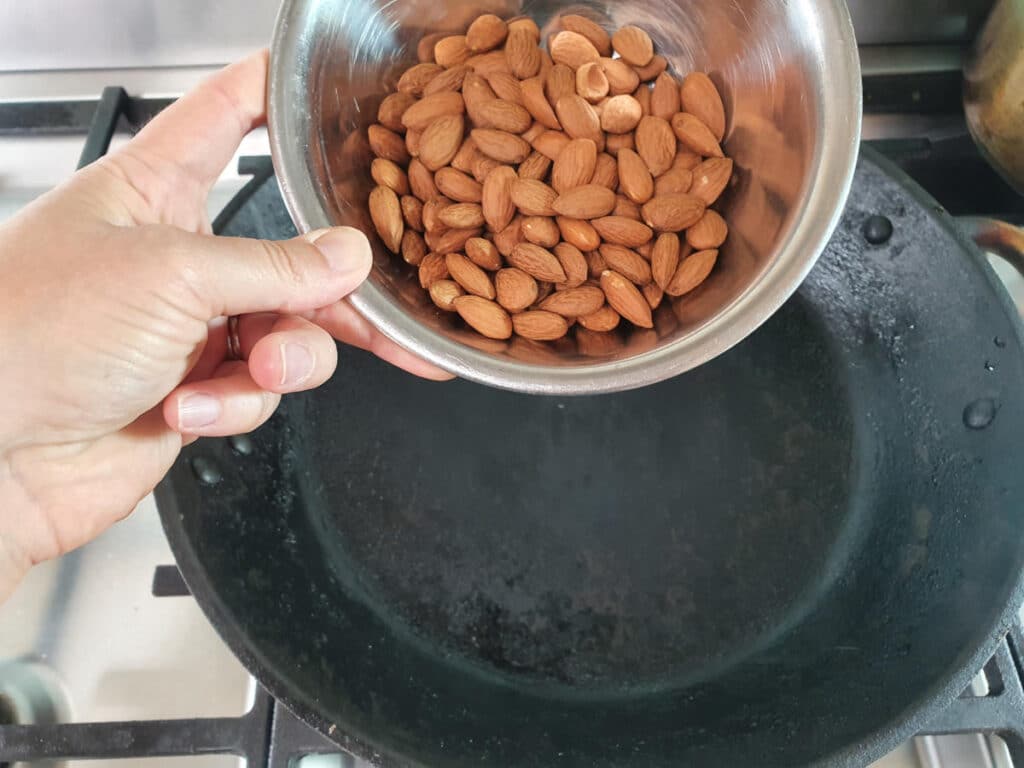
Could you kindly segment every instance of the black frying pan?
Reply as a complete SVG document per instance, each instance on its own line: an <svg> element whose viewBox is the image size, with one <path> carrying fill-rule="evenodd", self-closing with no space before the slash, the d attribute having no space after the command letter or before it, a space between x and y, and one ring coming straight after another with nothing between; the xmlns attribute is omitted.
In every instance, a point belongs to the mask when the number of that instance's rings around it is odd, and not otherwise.
<svg viewBox="0 0 1024 768"><path fill-rule="evenodd" d="M159 491L160 510L185 578L217 627L257 677L293 710L346 747L386 765L471 766L726 766L861 765L897 744L964 688L996 646L1022 596L1024 477L1016 457L1024 430L1024 350L1018 316L981 255L955 232L951 221L903 175L866 151L842 223L825 255L797 296L750 340L708 365L663 385L620 395L567 400L506 394L468 383L432 384L414 379L363 354L345 350L339 375L318 393L292 399L243 456L222 440L193 445ZM265 198L235 225L245 234L282 214L270 183ZM871 214L883 214L895 224L891 240L872 247L862 233ZM224 475L211 486L197 481L194 460Z"/></svg>

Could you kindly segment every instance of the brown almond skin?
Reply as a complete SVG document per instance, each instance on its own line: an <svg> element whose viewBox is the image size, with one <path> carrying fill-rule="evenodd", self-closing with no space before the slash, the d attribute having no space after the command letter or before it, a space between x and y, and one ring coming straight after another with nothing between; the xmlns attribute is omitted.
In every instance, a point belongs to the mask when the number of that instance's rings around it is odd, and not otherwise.
<svg viewBox="0 0 1024 768"><path fill-rule="evenodd" d="M588 277L588 265L586 259L580 249L568 242L561 242L556 245L553 252L561 265L566 276L565 281L561 284L569 288L575 288L585 283Z"/></svg>
<svg viewBox="0 0 1024 768"><path fill-rule="evenodd" d="M650 116L643 118L637 126L635 138L637 152L644 161L652 175L657 177L672 167L677 148L677 140L670 124L661 118Z"/></svg>
<svg viewBox="0 0 1024 768"><path fill-rule="evenodd" d="M600 120L596 111L586 100L577 95L561 97L556 105L556 114L566 134L573 139L585 138L594 141L599 150L603 150L604 144L604 133L601 128Z"/></svg>
<svg viewBox="0 0 1024 768"><path fill-rule="evenodd" d="M419 159L428 170L435 171L449 164L461 146L465 125L463 115L445 115L436 120L425 130L420 144Z"/></svg>
<svg viewBox="0 0 1024 768"><path fill-rule="evenodd" d="M519 80L514 77L511 73L505 72L496 72L487 77L489 84L497 96L499 98L517 105L523 106L523 100L522 91Z"/></svg>
<svg viewBox="0 0 1024 768"><path fill-rule="evenodd" d="M607 78L598 62L589 62L578 69L576 75L576 93L591 104L596 104L606 98L609 93L609 84Z"/></svg>
<svg viewBox="0 0 1024 768"><path fill-rule="evenodd" d="M425 203L422 210L422 217L425 229L429 233L441 233L445 228L439 217L440 212L447 206L452 204L452 201L445 197L441 196L435 196Z"/></svg>
<svg viewBox="0 0 1024 768"><path fill-rule="evenodd" d="M488 271L496 271L502 269L503 261L495 245L490 241L483 238L472 238L465 243L465 255L478 266Z"/></svg>
<svg viewBox="0 0 1024 768"><path fill-rule="evenodd" d="M716 202L723 192L731 179L733 168L733 161L729 158L710 158L693 169L693 182L689 193L703 200L705 204L709 206Z"/></svg>
<svg viewBox="0 0 1024 768"><path fill-rule="evenodd" d="M512 322L507 312L495 302L476 296L465 296L454 299L453 304L455 310L469 326L487 338L501 340L511 338L513 331Z"/></svg>
<svg viewBox="0 0 1024 768"><path fill-rule="evenodd" d="M688 113L679 113L672 117L671 125L680 143L687 149L702 156L711 157L724 157L723 152L711 129L695 116Z"/></svg>
<svg viewBox="0 0 1024 768"><path fill-rule="evenodd" d="M667 60L663 57L659 55L655 55L647 66L643 67L637 67L636 71L641 81L645 83L654 80L667 69Z"/></svg>
<svg viewBox="0 0 1024 768"><path fill-rule="evenodd" d="M633 96L641 106L642 112L645 117L650 115L651 91L646 85L642 85L634 91Z"/></svg>
<svg viewBox="0 0 1024 768"><path fill-rule="evenodd" d="M404 261L412 266L419 266L428 251L422 236L419 232L407 228L403 235L401 245L401 253Z"/></svg>
<svg viewBox="0 0 1024 768"><path fill-rule="evenodd" d="M446 167L438 170L434 178L435 184L440 192L447 197L457 202L466 203L480 203L482 199L482 185L474 179L466 174L451 167Z"/></svg>
<svg viewBox="0 0 1024 768"><path fill-rule="evenodd" d="M500 270L495 275L496 294L498 303L508 311L514 313L523 311L535 303L539 292L538 284L532 276L521 270L513 267Z"/></svg>
<svg viewBox="0 0 1024 768"><path fill-rule="evenodd" d="M437 196L439 192L434 181L434 174L426 168L417 157L410 162L408 170L408 176L412 193L423 203Z"/></svg>
<svg viewBox="0 0 1024 768"><path fill-rule="evenodd" d="M520 85L523 97L523 104L535 119L549 129L561 131L562 127L545 93L543 80L538 77L523 80Z"/></svg>
<svg viewBox="0 0 1024 768"><path fill-rule="evenodd" d="M472 173L473 165L476 159L481 156L476 146L471 137L465 137L458 151L451 162L451 167L464 173Z"/></svg>
<svg viewBox="0 0 1024 768"><path fill-rule="evenodd" d="M495 288L486 272L464 255L460 253L451 253L446 256L446 265L450 275L467 293L489 299L495 299Z"/></svg>
<svg viewBox="0 0 1024 768"><path fill-rule="evenodd" d="M555 211L552 206L558 196L556 192L541 181L529 179L520 179L513 183L511 188L512 200L520 212L526 216L555 216Z"/></svg>
<svg viewBox="0 0 1024 768"><path fill-rule="evenodd" d="M643 206L642 211L644 221L652 228L662 232L680 232L696 224L704 215L706 207L701 199L691 194L681 193L672 193L664 195L657 196Z"/></svg>
<svg viewBox="0 0 1024 768"><path fill-rule="evenodd" d="M463 64L471 55L465 35L453 35L440 40L434 47L434 58L438 65L448 68Z"/></svg>
<svg viewBox="0 0 1024 768"><path fill-rule="evenodd" d="M376 230L385 246L395 254L400 252L404 229L404 221L399 200L394 191L388 187L378 186L371 193L369 199L369 211Z"/></svg>
<svg viewBox="0 0 1024 768"><path fill-rule="evenodd" d="M451 229L443 233L432 246L433 250L440 255L445 255L463 250L467 241L473 238L478 237L482 234L482 230L478 228L472 229Z"/></svg>
<svg viewBox="0 0 1024 768"><path fill-rule="evenodd" d="M460 65L447 70L430 81L424 89L424 98L437 93L449 91L456 92L461 91L466 75L471 71L469 67L465 65Z"/></svg>
<svg viewBox="0 0 1024 768"><path fill-rule="evenodd" d="M529 155L532 150L529 144L520 137L510 133L491 129L473 129L471 135L479 150L485 155L501 163L508 164L517 164L523 162Z"/></svg>
<svg viewBox="0 0 1024 768"><path fill-rule="evenodd" d="M655 241L651 257L652 274L655 281L662 289L666 289L674 277L679 265L681 245L679 236L674 233L663 233Z"/></svg>
<svg viewBox="0 0 1024 768"><path fill-rule="evenodd" d="M479 116L479 107L498 97L485 78L472 72L465 75L462 91L467 113L472 121L476 121Z"/></svg>
<svg viewBox="0 0 1024 768"><path fill-rule="evenodd" d="M454 300L464 295L464 291L458 283L452 280L445 279L433 282L429 289L430 296L435 305L440 309L447 312L455 312Z"/></svg>
<svg viewBox="0 0 1024 768"><path fill-rule="evenodd" d="M670 74L663 72L657 78L652 89L651 102L651 115L670 121L680 110L680 86Z"/></svg>
<svg viewBox="0 0 1024 768"><path fill-rule="evenodd" d="M553 202L553 209L558 215L576 219L589 220L607 216L615 208L615 193L606 187L594 184L588 184L573 189L558 197Z"/></svg>
<svg viewBox="0 0 1024 768"><path fill-rule="evenodd" d="M493 239L494 243L500 254L506 258L510 256L516 246L524 241L522 233L522 217L516 215L507 227L495 233Z"/></svg>
<svg viewBox="0 0 1024 768"><path fill-rule="evenodd" d="M555 313L539 310L535 310L513 315L512 320L515 333L524 338L537 341L553 341L565 336L569 329L569 325L565 318Z"/></svg>
<svg viewBox="0 0 1024 768"><path fill-rule="evenodd" d="M601 57L610 57L612 53L611 37L602 27L595 22L583 16L574 14L569 14L559 18L559 25L564 30L575 32L585 37L595 48Z"/></svg>
<svg viewBox="0 0 1024 768"><path fill-rule="evenodd" d="M522 242L513 248L506 258L510 264L528 273L538 280L556 283L560 283L566 281L566 275L558 259L550 251L530 243Z"/></svg>
<svg viewBox="0 0 1024 768"><path fill-rule="evenodd" d="M627 63L635 67L642 67L649 64L654 55L653 43L649 35L645 31L634 26L624 26L612 35L612 45L615 52Z"/></svg>
<svg viewBox="0 0 1024 768"><path fill-rule="evenodd" d="M493 14L483 14L475 19L470 25L466 34L466 40L469 50L478 53L490 51L504 43L508 34L507 24L500 18Z"/></svg>
<svg viewBox="0 0 1024 768"><path fill-rule="evenodd" d="M519 165L518 170L519 178L536 180L540 181L546 178L553 162L547 157L539 152L535 151L523 162Z"/></svg>
<svg viewBox="0 0 1024 768"><path fill-rule="evenodd" d="M646 164L637 152L629 149L621 149L617 156L619 181L620 189L624 195L637 204L644 204L654 196L655 182Z"/></svg>
<svg viewBox="0 0 1024 768"><path fill-rule="evenodd" d="M409 129L405 135L405 143L409 154L413 157L418 157L420 153L420 146L424 130L418 129Z"/></svg>
<svg viewBox="0 0 1024 768"><path fill-rule="evenodd" d="M447 279L449 275L447 268L445 256L435 253L430 253L424 258L419 267L418 274L420 284L422 288L428 290L433 284L439 280Z"/></svg>
<svg viewBox="0 0 1024 768"><path fill-rule="evenodd" d="M508 227L515 215L515 206L512 201L511 192L512 185L518 180L515 170L507 166L501 166L490 173L482 184L482 209L486 222L492 231L499 232Z"/></svg>
<svg viewBox="0 0 1024 768"><path fill-rule="evenodd" d="M602 245L600 251L609 268L621 274L632 282L639 286L645 285L653 280L651 267L645 259L634 251L625 247L606 243Z"/></svg>
<svg viewBox="0 0 1024 768"><path fill-rule="evenodd" d="M625 277L611 270L605 270L600 277L600 283L609 305L621 316L640 328L653 328L653 319L650 307L643 295L637 287Z"/></svg>
<svg viewBox="0 0 1024 768"><path fill-rule="evenodd" d="M604 105L601 116L601 128L611 134L628 134L635 130L643 116L643 110L639 102L631 95L617 95L610 98Z"/></svg>
<svg viewBox="0 0 1024 768"><path fill-rule="evenodd" d="M640 85L640 78L632 67L620 59L602 58L600 63L609 83L611 96L633 94Z"/></svg>
<svg viewBox="0 0 1024 768"><path fill-rule="evenodd" d="M408 227L420 233L424 232L424 227L422 218L423 204L419 199L411 195L401 197L400 202L404 219Z"/></svg>
<svg viewBox="0 0 1024 768"><path fill-rule="evenodd" d="M623 149L630 149L635 151L635 145L633 133L625 133L623 134L608 134L606 140L606 152L617 159L618 153Z"/></svg>
<svg viewBox="0 0 1024 768"><path fill-rule="evenodd" d="M445 37L446 33L433 33L423 37L417 45L417 55L419 63L435 63L434 58L434 48L437 42Z"/></svg>
<svg viewBox="0 0 1024 768"><path fill-rule="evenodd" d="M642 287L641 291L652 310L657 310L664 298L665 293L661 287L652 282L647 284Z"/></svg>
<svg viewBox="0 0 1024 768"><path fill-rule="evenodd" d="M581 316L576 319L579 325L590 331L602 333L606 333L615 330L620 323L621 317L617 312L608 305L604 305L592 314L585 316Z"/></svg>
<svg viewBox="0 0 1024 768"><path fill-rule="evenodd" d="M544 93L550 105L555 105L559 99L576 93L576 77L571 67L556 62L546 75L544 82Z"/></svg>
<svg viewBox="0 0 1024 768"><path fill-rule="evenodd" d="M592 183L614 190L618 187L619 182L616 159L606 153L599 153Z"/></svg>
<svg viewBox="0 0 1024 768"><path fill-rule="evenodd" d="M618 195L616 199L616 206L611 215L628 218L637 221L642 221L642 216L640 206L623 195Z"/></svg>
<svg viewBox="0 0 1024 768"><path fill-rule="evenodd" d="M673 193L688 193L692 185L692 172L681 167L679 168L672 168L667 171L658 178L655 183L655 195L663 195Z"/></svg>
<svg viewBox="0 0 1024 768"><path fill-rule="evenodd" d="M695 251L699 251L719 249L728 237L728 225L720 214L712 210L707 210L701 220L688 229L686 235L686 241Z"/></svg>
<svg viewBox="0 0 1024 768"><path fill-rule="evenodd" d="M379 125L371 125L368 129L368 141L373 152L377 157L389 160L400 165L408 164L411 157L406 146L404 139L398 134Z"/></svg>
<svg viewBox="0 0 1024 768"><path fill-rule="evenodd" d="M418 97L422 96L425 86L435 77L441 74L445 70L436 63L420 63L405 71L397 83L397 91L405 93L409 93Z"/></svg>
<svg viewBox="0 0 1024 768"><path fill-rule="evenodd" d="M592 223L605 242L632 248L640 247L651 240L653 236L653 230L643 223L624 217L610 216L593 220Z"/></svg>
<svg viewBox="0 0 1024 768"><path fill-rule="evenodd" d="M479 128L491 128L515 134L520 134L529 129L533 121L531 114L524 107L509 101L495 99L481 105L477 112L476 121Z"/></svg>
<svg viewBox="0 0 1024 768"><path fill-rule="evenodd" d="M458 203L446 207L439 213L439 218L444 225L454 229L468 229L482 227L485 222L480 204L470 203Z"/></svg>
<svg viewBox="0 0 1024 768"><path fill-rule="evenodd" d="M406 195L410 192L408 178L405 172L395 162L381 158L375 158L371 164L371 176L378 185L390 188L398 195ZM596 162L596 151L595 153L595 164Z"/></svg>
<svg viewBox="0 0 1024 768"><path fill-rule="evenodd" d="M579 285L581 286L566 289L552 294L540 304L540 309L556 313L568 318L573 318L590 315L596 312L604 305L605 299L603 291L598 287L590 285Z"/></svg>
<svg viewBox="0 0 1024 768"><path fill-rule="evenodd" d="M540 70L542 61L541 52L538 46L538 41L529 30L521 28L511 28L508 35L505 50L511 73L521 80L536 76Z"/></svg>
<svg viewBox="0 0 1024 768"><path fill-rule="evenodd" d="M560 194L591 182L596 167L597 157L597 148L595 143L589 139L573 139L566 145L555 160L552 170L551 186Z"/></svg>
<svg viewBox="0 0 1024 768"><path fill-rule="evenodd" d="M711 80L705 73L695 72L687 76L684 80L680 90L681 102L681 108L685 111L698 117L712 132L718 142L723 140L726 129L726 117L723 103L717 88Z"/></svg>
<svg viewBox="0 0 1024 768"><path fill-rule="evenodd" d="M588 274L591 280L599 280L601 275L608 267L603 257L599 251L591 251L584 254L588 264Z"/></svg>
<svg viewBox="0 0 1024 768"><path fill-rule="evenodd" d="M600 53L590 41L585 36L573 31L566 30L557 33L550 38L548 45L551 57L555 64L562 64L576 70L588 63L597 63L600 58Z"/></svg>
<svg viewBox="0 0 1024 768"><path fill-rule="evenodd" d="M553 161L557 159L561 153L568 145L571 140L569 136L560 131L552 131L548 130L536 137L532 143L533 148Z"/></svg>
<svg viewBox="0 0 1024 768"><path fill-rule="evenodd" d="M407 109L416 103L416 98L410 93L397 92L391 94L384 98L378 110L377 120L382 126L394 132L404 133L405 127L401 119Z"/></svg>
<svg viewBox="0 0 1024 768"><path fill-rule="evenodd" d="M485 53L472 55L465 63L472 71L481 76L487 78L494 74L501 72L511 74L511 70L504 50L499 49Z"/></svg>
<svg viewBox="0 0 1024 768"><path fill-rule="evenodd" d="M718 255L718 250L706 250L693 254L682 260L672 280L664 291L674 297L679 297L696 289L709 277L717 261Z"/></svg>
<svg viewBox="0 0 1024 768"><path fill-rule="evenodd" d="M540 216L524 217L522 225L523 236L527 241L546 248L553 248L561 241L561 235L558 227L553 218Z"/></svg>
<svg viewBox="0 0 1024 768"><path fill-rule="evenodd" d="M581 251L585 252L597 249L600 245L600 236L589 222L569 217L557 216L556 222L560 230L563 240Z"/></svg>

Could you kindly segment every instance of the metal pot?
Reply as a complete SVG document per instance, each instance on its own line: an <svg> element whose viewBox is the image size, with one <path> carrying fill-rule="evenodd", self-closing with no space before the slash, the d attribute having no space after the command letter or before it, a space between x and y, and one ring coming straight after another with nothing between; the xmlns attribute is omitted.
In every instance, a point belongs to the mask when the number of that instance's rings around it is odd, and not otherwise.
<svg viewBox="0 0 1024 768"><path fill-rule="evenodd" d="M605 357L594 359L569 351L483 341L437 311L408 274L409 269L377 243L376 266L368 282L351 301L378 329L408 349L465 379L530 393L577 394L624 390L651 384L693 368L722 353L754 331L789 298L813 266L833 230L848 194L857 157L861 120L861 80L853 28L843 0L755 0L657 3L615 2L572 4L539 1L483 0L472 5L455 0L345 1L285 0L279 17L272 49L269 118L274 163L287 206L300 231L344 223L371 231L365 205L370 186L370 154L364 135L380 101L401 70L415 60L416 41L429 32L463 30L478 13L529 14L549 33L557 13L581 10L612 29L631 23L647 29L676 72L707 70L723 93L730 122L725 147L738 168L723 205L732 230L712 280L676 306L671 331L635 333Z"/></svg>

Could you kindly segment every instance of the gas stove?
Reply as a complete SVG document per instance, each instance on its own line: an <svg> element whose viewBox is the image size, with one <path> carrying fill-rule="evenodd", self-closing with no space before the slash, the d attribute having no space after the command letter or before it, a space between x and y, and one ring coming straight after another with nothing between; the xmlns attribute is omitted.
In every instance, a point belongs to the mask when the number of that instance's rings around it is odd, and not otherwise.
<svg viewBox="0 0 1024 768"><path fill-rule="evenodd" d="M37 567L8 603L0 607L0 768L9 765L59 765L87 759L91 766L147 765L210 768L217 766L366 766L305 726L264 692L224 645L191 598L172 560L153 501L147 498L134 515L91 544L58 561ZM986 166L967 134L960 104L961 43L968 39L988 4L966 3L952 32L948 24L922 29L914 45L863 47L866 110L865 139L905 170L954 215L984 215L1024 224L1024 202ZM128 88L112 87L91 95L32 97L32 76L14 78L8 47L0 46L0 158L7 158L48 140L57 140L68 158L73 149L81 165L92 161L163 108L218 57L188 47L172 54L188 68L152 71L164 86L154 89L137 69L86 45L81 66L107 70ZM1019 621L971 686L926 731L877 764L885 768L1024 765L1024 664L1024 621ZM236 164L217 187L210 205L218 233L283 239L295 234L277 189L263 133L248 139ZM899 38L860 2L852 4L861 38L888 44ZM0 186L0 220L31 196L10 183ZM995 266L1024 312L1024 281L1006 265ZM238 437L231 446L240 455L252 450L248 437ZM193 466L200 480L215 468ZM45 69L48 63L37 58L30 69ZM240 50L248 41L231 38ZM140 3L155 13L156 4Z"/></svg>

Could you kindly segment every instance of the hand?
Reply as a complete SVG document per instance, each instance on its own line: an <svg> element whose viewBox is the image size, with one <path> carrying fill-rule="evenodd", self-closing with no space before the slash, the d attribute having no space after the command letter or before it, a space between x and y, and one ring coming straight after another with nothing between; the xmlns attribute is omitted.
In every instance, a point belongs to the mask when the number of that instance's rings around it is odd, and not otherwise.
<svg viewBox="0 0 1024 768"><path fill-rule="evenodd" d="M168 109L122 149L89 167L0 227L0 272L4 287L0 313L0 342L6 373L0 380L0 601L30 566L81 545L130 512L171 467L183 444L198 436L220 436L251 431L271 416L282 395L322 385L335 371L338 356L331 334L420 375L440 379L448 376L404 351L374 331L342 298L363 282L371 267L370 245L360 232L345 228L317 232L283 243L213 237L205 214L207 194L245 135L264 120L267 59L265 51L225 70ZM240 336L247 363L227 360L225 316L241 315Z"/></svg>

